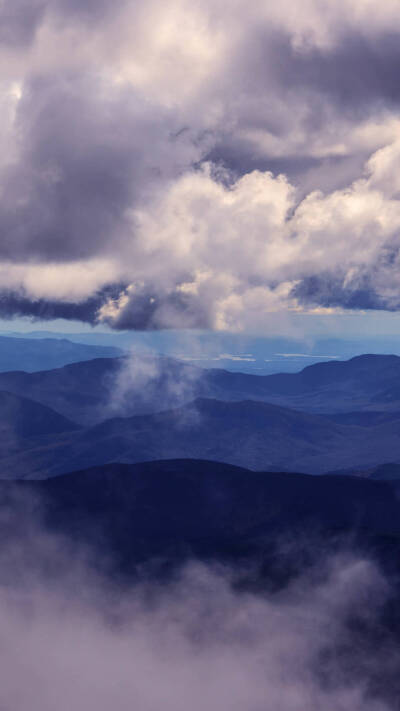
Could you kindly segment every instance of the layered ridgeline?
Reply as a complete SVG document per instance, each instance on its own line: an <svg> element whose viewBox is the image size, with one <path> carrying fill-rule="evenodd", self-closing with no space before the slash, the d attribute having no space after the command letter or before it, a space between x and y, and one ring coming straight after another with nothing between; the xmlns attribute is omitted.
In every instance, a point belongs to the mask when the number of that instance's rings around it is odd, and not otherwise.
<svg viewBox="0 0 400 711"><path fill-rule="evenodd" d="M64 367L35 373L14 371L0 373L0 388L39 401L81 424L94 424L112 416L125 416L149 413L182 405L198 398L209 398L228 401L255 400L315 414L327 414L346 424L372 424L393 418L400 409L400 356L362 355L347 361L334 361L312 365L295 374L284 373L266 376L260 376L215 369L203 369L166 357L133 356L128 358L102 358L71 364Z"/></svg>
<svg viewBox="0 0 400 711"><path fill-rule="evenodd" d="M395 397L400 371L400 358L393 356L362 356L346 362L331 362L312 366L295 375L253 376L221 371L204 371L168 358L140 358L98 359L38 373L13 372L0 374L0 388L25 399L21 406L29 409L27 398L56 412L50 417L66 418L53 432L20 432L13 445L0 449L2 478L41 478L114 462L133 463L159 459L196 458L220 461L257 470L302 471L317 474L338 470L367 472L383 463L400 461L400 406ZM13 427L13 414L11 408L2 416L10 432ZM287 407L288 402L297 403L297 410Z"/></svg>
<svg viewBox="0 0 400 711"><path fill-rule="evenodd" d="M215 400L198 399L189 405L155 414L110 419L94 427L70 429L41 438L20 439L17 446L0 460L4 478L44 477L57 475L76 469L118 461L128 463L148 461L159 459L191 458L210 459L260 470L302 471L317 474L334 470L370 467L389 460L400 459L400 424L397 420L367 428L333 423L327 418L251 401L228 403Z"/></svg>
<svg viewBox="0 0 400 711"><path fill-rule="evenodd" d="M122 354L122 350L113 346L91 345L74 342L66 338L41 338L36 340L31 338L0 336L0 373L12 370L20 370L32 372L62 367L66 364L99 358L117 357Z"/></svg>
<svg viewBox="0 0 400 711"><path fill-rule="evenodd" d="M62 415L50 408L34 401L8 392L0 391L0 457L4 458L28 449L31 445L35 447L46 442L53 443L58 437L79 430L78 426Z"/></svg>
<svg viewBox="0 0 400 711"><path fill-rule="evenodd" d="M35 512L48 529L97 548L106 562L109 553L114 565L132 571L137 563L153 559L174 560L178 558L240 556L261 553L268 555L269 545L273 540L285 547L285 539L289 534L293 544L299 535L312 540L315 535L338 536L344 541L347 533L351 532L352 542L387 541L390 537L395 547L400 548L400 503L393 484L343 476L316 477L294 473L256 472L217 462L189 460L171 460L136 464L112 464L71 473L42 481L0 482L0 526L4 535L20 520L21 512L31 510L31 501L35 502ZM1 518L6 509L11 515Z"/></svg>
<svg viewBox="0 0 400 711"><path fill-rule="evenodd" d="M16 660L32 649L43 667L43 647L49 639L49 656L64 673L76 656L79 667L88 655L94 657L93 686L97 689L99 675L98 650L107 629L118 644L99 667L107 676L115 651L118 669L126 663L129 679L149 640L142 630L156 630L150 649L150 661L160 647L162 675L170 653L163 630L182 651L172 679L180 686L187 659L188 641L193 644L197 659L203 639L208 643L211 628L225 640L223 663L230 647L240 652L235 670L241 684L243 667L255 664L264 679L266 650L272 646L283 663L278 667L279 681L288 677L288 651L300 635L302 644L293 648L296 673L310 642L304 630L317 625L316 671L325 689L335 689L340 678L353 710L353 678L374 700L372 709L397 709L400 691L398 670L400 633L399 615L400 505L392 484L348 477L256 472L215 462L184 460L131 465L112 464L41 481L0 482L0 578L5 642ZM54 639L62 639L61 649L73 644L66 664ZM126 640L138 639L138 654L132 658ZM215 635L205 654L215 666ZM19 613L16 640L9 630L17 609ZM261 644L248 662L247 651L261 635ZM213 676L203 664L201 659L200 682ZM263 707L270 691L268 686L254 709ZM77 628L68 610L79 611ZM342 703L331 705L331 692L328 705L314 708L340 708ZM166 596L166 606L159 607L159 595ZM44 684L50 678L46 659ZM233 675L228 665L227 689ZM271 638L270 619L277 632ZM148 675L148 663L138 671ZM148 611L141 626L141 609ZM296 683L291 699L298 699ZM175 633L184 626L182 639ZM232 596L243 605L231 604ZM97 619L107 621L99 629Z"/></svg>
<svg viewBox="0 0 400 711"><path fill-rule="evenodd" d="M160 581L173 584L185 570L195 570L195 591L204 585L204 574L222 576L246 601L272 595L270 612L278 611L278 638L293 601L292 591L297 584L307 601L315 585L329 605L329 625L322 624L320 661L340 660L340 669L364 680L367 671L369 693L390 702L399 698L398 659L393 652L400 643L398 604L400 597L400 484L396 477L396 456L400 462L400 424L393 398L386 401L379 393L395 392L397 361L368 358L369 378L351 363L341 364L336 387L330 364L321 371L301 373L293 380L242 377L221 371L203 372L167 359L121 359L97 360L39 373L12 372L1 375L0 413L0 586L12 603L3 618L6 622L16 605L24 611L17 644L18 654L30 644L31 626L30 591L40 591L45 627L38 627L39 647L49 631L47 609L56 621L67 620L67 631L51 635L50 655L54 655L53 639L70 636L69 618L65 616L65 602L76 607L74 594L82 594L84 614L78 624L87 644L88 599L95 600L104 592L107 616L114 638L124 609L132 609L132 592L136 583L150 613ZM343 393L343 408L316 414L267 401L300 396L303 389L305 403ZM211 598L206 587L205 606L199 608L201 627L187 629L196 640L206 621ZM314 626L319 610L312 601L295 616L295 628L306 611ZM354 466L362 476L310 475ZM181 625L182 603L189 596L184 577L176 618ZM242 626L248 610L246 605L233 632L247 643ZM339 617L346 634L334 637L331 621ZM355 397L346 410L346 386ZM340 607L351 591L352 606ZM218 588L213 592L220 605L225 605ZM338 585L326 584L334 570ZM277 608L275 594L282 595L283 607ZM94 636L94 651L102 637ZM384 661L376 664L376 649ZM335 668L331 675L336 685L338 676ZM163 628L168 627L168 618L162 617Z"/></svg>

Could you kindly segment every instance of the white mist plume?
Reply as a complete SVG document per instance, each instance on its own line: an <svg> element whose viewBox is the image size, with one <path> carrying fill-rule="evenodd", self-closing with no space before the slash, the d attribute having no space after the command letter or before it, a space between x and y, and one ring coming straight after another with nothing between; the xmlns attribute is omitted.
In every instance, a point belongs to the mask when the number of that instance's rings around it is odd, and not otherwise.
<svg viewBox="0 0 400 711"><path fill-rule="evenodd" d="M144 582L122 590L94 575L81 558L74 559L73 548L36 530L35 557L28 559L24 544L15 544L2 554L0 597L0 707L8 711L110 711L204 711L300 711L389 711L392 707L374 698L368 686L371 669L376 676L388 660L395 661L392 649L385 659L384 649L372 655L352 641L346 622L353 613L365 624L374 618L387 595L387 585L375 566L363 558L342 554L322 563L318 575L309 573L277 593L256 593L235 589L232 571L192 563L180 576L169 582ZM27 537L32 542L33 528Z"/></svg>
<svg viewBox="0 0 400 711"><path fill-rule="evenodd" d="M171 358L158 355L151 351L137 353L133 349L123 361L110 390L111 395L107 408L107 416L112 416L148 413L172 409L178 406L192 401L198 394L196 388L202 374L202 370L193 366Z"/></svg>

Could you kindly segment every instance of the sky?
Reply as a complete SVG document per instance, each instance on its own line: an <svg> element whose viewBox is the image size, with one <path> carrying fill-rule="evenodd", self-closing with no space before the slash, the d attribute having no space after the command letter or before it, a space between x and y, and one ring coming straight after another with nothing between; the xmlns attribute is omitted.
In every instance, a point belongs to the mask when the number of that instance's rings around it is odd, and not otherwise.
<svg viewBox="0 0 400 711"><path fill-rule="evenodd" d="M355 330L373 331L382 318L389 332L398 332L400 240L400 85L398 81L400 18L398 0L282 0L273 2L205 0L78 0L2 0L0 16L0 318L12 323L64 321L120 330L198 329L266 334L293 330L293 324L321 323L326 331L352 318Z"/></svg>

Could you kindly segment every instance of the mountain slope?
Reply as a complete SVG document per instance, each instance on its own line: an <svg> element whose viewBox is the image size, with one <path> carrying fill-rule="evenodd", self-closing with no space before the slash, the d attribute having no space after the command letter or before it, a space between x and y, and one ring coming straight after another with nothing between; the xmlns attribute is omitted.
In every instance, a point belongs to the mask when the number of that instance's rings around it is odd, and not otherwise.
<svg viewBox="0 0 400 711"><path fill-rule="evenodd" d="M25 395L36 401L53 408L67 417L84 424L103 419L110 399L110 392L121 366L121 360L113 358L101 358L67 365L61 368L32 373L28 373L21 371L13 371L6 373L0 373L0 389L6 389L19 395Z"/></svg>
<svg viewBox="0 0 400 711"><path fill-rule="evenodd" d="M387 411L400 410L400 360L399 356L371 355L366 354L347 361L332 361L308 366L298 373L283 373L266 376L244 376L244 374L211 372L208 381L210 387L213 383L216 388L224 388L232 395L238 395L246 390L246 396L255 399L267 400L272 403L316 413L349 412L364 410Z"/></svg>
<svg viewBox="0 0 400 711"><path fill-rule="evenodd" d="M53 410L34 401L0 390L0 458L6 459L15 456L20 457L22 453L33 447L44 447L48 445L52 446L63 433L72 433L78 429L74 423ZM3 466L6 476L13 476L13 470ZM24 465L29 467L29 461Z"/></svg>
<svg viewBox="0 0 400 711"><path fill-rule="evenodd" d="M131 465L113 464L70 474L41 482L0 483L0 511L10 499L10 492L31 493L42 500L44 519L50 528L86 542L94 541L103 553L110 548L119 562L128 568L138 561L157 556L202 554L215 556L221 553L237 554L248 549L265 549L272 535L300 531L304 534L319 530L363 532L365 536L400 535L400 505L389 484L348 477L330 476L321 478L304 475L255 472L214 462L184 460Z"/></svg>
<svg viewBox="0 0 400 711"><path fill-rule="evenodd" d="M400 421L391 421L368 428L338 424L325 417L313 415L255 401L231 402L199 399L188 405L156 414L111 419L93 427L63 432L47 438L45 442L22 442L20 450L0 460L1 478L39 478L58 475L72 470L101 465L115 461L131 463L161 459L192 458L210 459L259 470L302 471L319 474L337 470L374 466L388 459L400 459Z"/></svg>
<svg viewBox="0 0 400 711"><path fill-rule="evenodd" d="M366 415L358 422L356 412L392 413L395 418L400 409L400 357L366 355L354 358L350 361L321 363L306 368L299 373L260 376L217 370L204 370L170 358L158 357L106 358L71 364L58 369L34 373L14 372L0 373L0 389L29 397L53 408L73 420L85 425L91 425L113 416L125 416L149 413L179 406L199 397L229 401L256 400L316 414L334 414L353 413L353 424L367 425Z"/></svg>
<svg viewBox="0 0 400 711"><path fill-rule="evenodd" d="M53 435L68 431L73 431L78 428L73 422L49 408L27 398L20 397L8 392L0 391L0 436L4 437L6 433L21 438L39 437L45 435Z"/></svg>
<svg viewBox="0 0 400 711"><path fill-rule="evenodd" d="M119 348L107 346L94 346L73 342L67 339L43 338L35 340L27 338L0 336L0 372L6 372L12 370L21 370L32 372L62 367L67 364L102 357L115 357L123 354Z"/></svg>

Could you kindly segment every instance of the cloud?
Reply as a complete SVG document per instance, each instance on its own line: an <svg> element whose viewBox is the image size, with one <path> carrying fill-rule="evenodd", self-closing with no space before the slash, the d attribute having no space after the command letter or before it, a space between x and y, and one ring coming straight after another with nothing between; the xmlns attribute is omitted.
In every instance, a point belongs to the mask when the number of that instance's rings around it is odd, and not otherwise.
<svg viewBox="0 0 400 711"><path fill-rule="evenodd" d="M64 709L149 709L196 709L256 711L261 708L295 711L299 706L322 711L338 708L348 711L390 711L396 707L396 673L399 655L390 636L384 637L380 621L384 607L391 594L390 587L375 564L359 554L346 552L313 557L314 564L274 592L242 584L252 572L192 562L162 582L146 575L131 585L120 586L94 570L92 558L70 541L46 533L36 518L39 502L29 498L18 499L17 516L2 505L0 522L8 538L1 550L0 587L0 633L3 661L0 672L0 699L3 706L18 711ZM24 516L23 531L18 523L20 515ZM378 633L379 647L374 643Z"/></svg>
<svg viewBox="0 0 400 711"><path fill-rule="evenodd" d="M141 348L139 353L133 349L122 361L116 376L114 374L110 391L110 400L107 404L107 412L102 414L103 418L114 415L120 416L126 413L150 413L155 411L170 410L195 399L198 395L197 387L203 371L191 365L163 356L156 355L148 349Z"/></svg>
<svg viewBox="0 0 400 711"><path fill-rule="evenodd" d="M319 645L317 640L306 637L312 648L308 650L300 637L305 625L299 609L288 609L289 621L282 622L282 612L255 599L236 599L222 581L204 571L197 571L179 587L157 600L151 611L132 600L132 616L124 628L107 625L95 611L63 604L57 598L23 600L30 610L24 613L4 595L1 624L3 641L7 646L7 659L2 672L2 700L15 708L68 709L72 703L74 708L125 709L132 705L157 710L161 703L165 709L205 708L257 710L266 703L290 710L301 701L324 710L335 704L344 709L381 708L365 700L363 692L356 687L325 691L312 683L312 670L307 668ZM24 686L17 677L17 657L24 671ZM201 591L191 598L195 581ZM320 635L327 621L321 620ZM303 660L295 663L297 655Z"/></svg>
<svg viewBox="0 0 400 711"><path fill-rule="evenodd" d="M264 314L282 309L300 310L308 302L316 307L371 308L398 309L398 232L400 224L400 202L393 196L393 187L382 190L381 164L389 159L376 153L368 165L370 173L347 188L330 193L314 192L296 204L296 190L284 177L256 171L245 175L229 185L224 184L209 166L181 177L148 213L141 213L137 218L137 240L145 245L152 258L149 279L154 278L153 292L148 292L144 302L148 312L144 325L151 327L186 325L193 327L242 328ZM129 326L129 313L136 319L141 289L132 284L120 297L102 308L101 317L112 324ZM144 261L141 273L146 276L149 263ZM393 149L393 170L397 151Z"/></svg>
<svg viewBox="0 0 400 711"><path fill-rule="evenodd" d="M291 0L263 7L237 0L227 13L224 4L215 0L196 5L185 0L115 3L112 13L107 3L38 0L28 6L21 0L3 3L0 16L1 102L0 148L0 290L3 315L51 313L131 329L177 328L266 329L273 313L335 309L399 309L397 274L399 206L397 171L399 111L397 76L400 23L396 3L306 1L299 12Z"/></svg>
<svg viewBox="0 0 400 711"><path fill-rule="evenodd" d="M50 17L57 22L61 19L67 17L70 21L75 18L80 22L87 20L94 21L105 15L108 11L108 5L104 0L50 0L3 0L0 10L0 45L3 44L12 49L30 48L42 24Z"/></svg>
<svg viewBox="0 0 400 711"><path fill-rule="evenodd" d="M33 0L33 2L25 0L17 0L13 2L6 0L2 4L0 12L0 21L1 25L0 38L0 42L10 46L17 46L29 44L33 41L36 31L44 15L46 4L45 0Z"/></svg>
<svg viewBox="0 0 400 711"><path fill-rule="evenodd" d="M147 104L132 91L116 87L98 79L74 76L33 79L26 87L17 107L15 121L18 128L16 143L17 160L7 166L2 177L2 195L1 226L4 237L0 244L0 258L13 260L74 261L112 252L134 236L126 212L140 197L144 199L148 190L155 188L160 177L166 179L178 171L182 162L186 164L196 160L198 153L187 138L173 136L174 120L166 111L160 115L152 104Z"/></svg>

